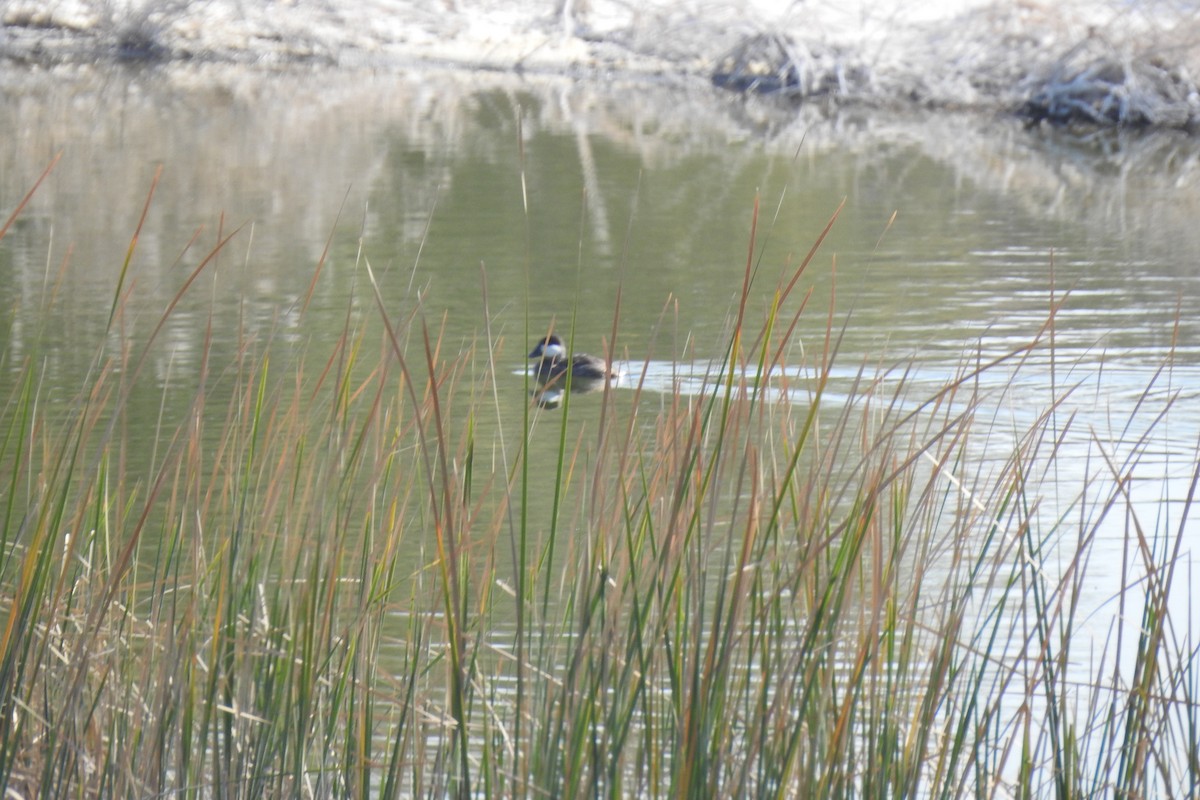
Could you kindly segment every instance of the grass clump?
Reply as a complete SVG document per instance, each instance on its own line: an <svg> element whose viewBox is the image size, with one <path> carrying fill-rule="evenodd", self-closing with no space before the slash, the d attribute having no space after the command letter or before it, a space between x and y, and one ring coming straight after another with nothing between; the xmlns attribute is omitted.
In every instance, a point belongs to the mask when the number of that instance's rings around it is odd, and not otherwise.
<svg viewBox="0 0 1200 800"><path fill-rule="evenodd" d="M1054 317L1009 352L967 352L955 374L931 387L915 364L842 369L832 310L820 346L800 353L793 343L811 298L796 296L814 252L758 305L753 247L724 353L708 370L703 392L654 395L640 378L548 413L530 404L514 432L495 385L509 380L497 336L457 349L428 324L419 300L393 315L370 274L378 316L348 315L337 342L306 348L282 365L266 339L240 338L229 363L215 363L211 324L185 419L158 423L150 466L131 458L122 432L144 424L130 402L164 323L229 242L226 236L195 268L144 340L123 334L129 288L123 271L89 376L63 415L47 415L39 362L6 365L17 377L3 407L0 553L0 782L9 796L306 796L984 797L1187 796L1197 787L1196 647L1178 596L1196 475L1150 525L1128 490L1176 397L1165 368L1146 389L1124 438L1080 431L1070 408L1077 386L1050 385L1041 403L1020 395L1024 372L1055 360ZM1084 598L1101 531L1125 518L1119 583L1100 608L1119 608L1099 637L1080 631L1099 617ZM538 504L530 474L557 476L552 505ZM557 439L549 464L535 437ZM497 418L499 446L479 433Z"/></svg>

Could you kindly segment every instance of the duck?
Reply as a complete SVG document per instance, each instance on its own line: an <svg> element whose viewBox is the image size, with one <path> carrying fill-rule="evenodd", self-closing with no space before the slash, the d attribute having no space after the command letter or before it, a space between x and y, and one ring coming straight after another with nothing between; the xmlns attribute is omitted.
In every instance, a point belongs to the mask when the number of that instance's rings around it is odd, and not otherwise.
<svg viewBox="0 0 1200 800"><path fill-rule="evenodd" d="M535 375L542 384L561 380L569 370L573 381L581 381L594 382L607 380L616 377L608 362L601 358L581 353L569 354L561 338L555 334L550 334L538 341L529 355L529 359L538 359L535 366Z"/></svg>

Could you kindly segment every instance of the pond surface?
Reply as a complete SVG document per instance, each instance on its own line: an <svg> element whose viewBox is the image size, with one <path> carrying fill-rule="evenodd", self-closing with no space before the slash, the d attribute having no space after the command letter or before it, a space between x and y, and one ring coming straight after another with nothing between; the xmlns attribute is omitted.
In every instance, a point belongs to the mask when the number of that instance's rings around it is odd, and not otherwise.
<svg viewBox="0 0 1200 800"><path fill-rule="evenodd" d="M157 390L142 397L148 424L129 433L131 453L152 453L158 421L185 418L207 335L216 360L257 335L281 355L337 339L349 314L377 317L363 265L370 262L385 300L401 315L419 303L444 348L483 351L487 342L513 379L496 391L518 421L527 400L522 372L532 333L573 328L576 350L612 354L629 375L646 367L648 395L689 390L677 378L722 357L743 283L758 200L749 314L760 317L836 213L836 223L799 281L791 306L812 291L792 345L794 355L822 351L831 306L836 328L846 324L834 377L847 387L860 366L912 365L909 381L936 391L965 361L998 357L1037 337L1055 306L1053 359L1036 353L993 413L999 427L1031 423L1062 387L1079 384L1064 408L1080 435L1080 476L1089 445L1122 455L1141 433L1134 412L1172 407L1145 450L1133 488L1150 520L1161 514L1178 527L1200 435L1200 147L1184 137L1098 134L1086 139L1022 127L1011 119L786 109L697 87L669 89L649 84L601 86L485 75L289 73L265 76L215 70L49 74L11 82L0 97L6 139L0 151L0 201L8 214L59 152L62 157L0 245L0 396L13 396L11 376L27 358L44 362L42 395L50 406L76 397L105 334L127 249L155 185L125 284L136 287L121 324L147 334L218 240L238 231L168 320L152 364ZM1088 586L1097 609L1116 593L1127 524L1116 518L1108 528L1112 564L1095 558ZM1200 544L1200 521L1186 520L1184 553ZM586 416L590 397L580 397L574 412Z"/></svg>

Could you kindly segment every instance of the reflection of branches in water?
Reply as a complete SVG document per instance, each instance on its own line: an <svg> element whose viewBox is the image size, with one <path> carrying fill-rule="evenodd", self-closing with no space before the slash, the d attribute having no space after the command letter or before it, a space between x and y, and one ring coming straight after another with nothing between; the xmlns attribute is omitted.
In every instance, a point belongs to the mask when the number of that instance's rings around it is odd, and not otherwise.
<svg viewBox="0 0 1200 800"><path fill-rule="evenodd" d="M569 92L563 91L559 94L560 111L566 119L570 120L573 131L585 192L586 209L591 219L591 229L599 251L606 256L612 256L612 240L607 199L602 190L586 114L576 111L572 106Z"/></svg>
<svg viewBox="0 0 1200 800"><path fill-rule="evenodd" d="M612 198L596 165L600 146L630 154L641 170L676 170L672 185L658 187L658 202L689 207L698 227L724 206L721 198L697 191L690 176L702 169L722 169L732 178L719 185L737 191L736 178L765 153L786 164L797 155L851 154L863 171L903 144L983 187L1025 204L1033 215L1095 220L1109 231L1191 228L1199 210L1195 189L1200 147L1186 135L1095 133L1082 136L967 115L893 115L736 96L696 84L683 86L641 82L597 86L563 79L519 79L501 75L428 71L401 77L344 73L261 75L242 70L165 70L142 77L116 76L74 88L59 80L51 93L13 86L6 121L12 131L39 131L39 136L15 138L7 169L27 183L60 145L72 148L31 209L83 203L117 219L137 219L147 175L121 166L123 153L153 153L169 166L155 205L170 219L205 222L215 208L240 221L271 213L278 226L295 228L281 236L319 258L347 186L400 197L405 207L394 220L368 216L366 234L387 231L409 241L419 241L438 193L453 190L452 160L464 154L489 163L514 164L518 117L527 141L541 133L571 134L589 197L590 223L599 236L623 236L624 219L611 218ZM65 229L77 215L63 212L58 226L67 241L86 239ZM96 169L115 178L97 186ZM1126 199L1135 191L1142 200L1131 207ZM119 263L119 252L96 260ZM1078 213L1085 201L1092 213Z"/></svg>
<svg viewBox="0 0 1200 800"><path fill-rule="evenodd" d="M1099 235L1137 236L1139 242L1147 243L1162 239L1164 231L1190 231L1200 212L1200 142L1181 133L1166 131L1151 134L1112 130L1094 130L1082 136L1047 126L1019 132L1015 126L1001 126L1000 137L980 130L960 135L957 148L943 140L944 156L959 174L1025 205L1033 217L1047 216L1095 226ZM1182 246L1191 246L1200 256L1200 243L1193 237L1169 236L1174 253Z"/></svg>
<svg viewBox="0 0 1200 800"><path fill-rule="evenodd" d="M836 152L841 160L851 155L860 174L886 163L894 170L896 148L911 149L910 164L926 158L951 170L957 181L969 182L1024 208L1034 218L1060 219L1095 226L1097 235L1109 239L1138 233L1140 242L1165 241L1178 256L1180 247L1191 247L1200 258L1200 241L1195 236L1163 235L1165 231L1192 232L1200 215L1200 140L1177 131L1144 131L1089 128L1084 133L1048 125L1026 127L1020 121L988 115L935 113L893 114L849 110L820 115L812 113L774 131L766 150L791 157L800 145L809 159ZM894 176L890 183L901 186L902 181ZM766 101L760 98L747 103L760 105Z"/></svg>

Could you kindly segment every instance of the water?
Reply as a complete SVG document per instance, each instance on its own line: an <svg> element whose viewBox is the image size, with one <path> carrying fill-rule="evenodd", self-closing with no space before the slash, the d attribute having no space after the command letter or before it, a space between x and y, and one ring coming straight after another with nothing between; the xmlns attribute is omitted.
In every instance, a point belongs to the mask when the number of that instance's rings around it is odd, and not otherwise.
<svg viewBox="0 0 1200 800"><path fill-rule="evenodd" d="M162 168L126 281L139 287L120 324L148 334L191 273L222 237L238 231L172 314L149 364L163 395L145 394L147 426L129 432L131 453L153 453L156 421L184 418L210 327L214 361L231 358L248 338L270 342L281 358L337 338L348 314L374 317L363 264L368 260L395 315L419 302L448 347L473 348L489 338L514 378L499 397L520 418L527 316L536 333L574 323L576 348L596 353L611 346L629 376L645 367L648 394L698 391L709 363L721 357L745 273L756 197L759 204L749 316L760 319L777 284L788 280L841 203L846 204L787 304L790 311L811 291L791 352L819 353L831 304L837 326L849 319L829 395L846 403L859 366L914 365L908 382L936 391L970 356L986 362L1039 336L1056 304L1054 361L1039 353L1014 379L995 378L996 452L1013 443L1002 432L1031 424L1063 387L1078 384L1059 413L1076 415L1056 473L1066 487L1085 478L1102 451L1120 461L1138 442L1147 409L1171 411L1147 445L1132 492L1147 521L1179 526L1200 432L1200 147L1182 136L1099 134L1088 142L994 118L786 110L713 92L643 84L606 86L430 72L402 76L308 72L261 75L213 69L196 71L74 73L6 78L0 105L6 139L0 154L0 200L8 214L58 152L60 161L0 245L0 397L13 394L11 377L26 358L44 362L46 403L67 405L81 390L106 327L125 255L158 170ZM1121 586L1128 520L1104 525L1084 590L1099 637L1106 631L1104 611ZM1200 523L1188 520L1182 533L1185 557L1200 543ZM1200 612L1196 598L1186 596L1175 610ZM813 374L797 367L791 386Z"/></svg>
<svg viewBox="0 0 1200 800"><path fill-rule="evenodd" d="M67 339L84 337L106 323L111 293L157 166L164 168L133 263L136 280L155 288L145 313L157 313L222 231L244 228L220 259L215 314L267 327L305 294L327 240L333 244L314 302L339 326L346 296L363 275L354 268L358 236L391 298L420 287L431 316L444 312L452 336L479 336L484 271L496 335L521 334L527 284L531 319L539 325L577 315L577 337L585 350L600 350L620 292L621 342L637 360L668 305L673 327L694 337L701 357L717 350L743 278L754 196L761 196L757 258L762 298L807 250L844 197L846 206L803 281L824 308L836 282L838 310L854 316L844 360L867 352L951 362L973 340L1001 349L1036 332L1053 300L1071 292L1056 329L1059 347L1132 364L1154 363L1174 345L1176 364L1195 364L1200 346L1194 218L1195 149L1185 140L1072 145L999 119L823 117L813 111L789 122L768 107L753 124L736 100L698 90L680 95L645 86L590 89L567 82L527 85L488 77L285 75L262 78L222 74L118 73L9 88L2 112L12 136L3 157L5 208L11 208L57 151L64 157L5 242L5 309L24 328L70 247L57 308L71 326L50 325ZM9 357L24 355L20 340L8 340ZM821 314L811 314L810 334L825 325Z"/></svg>
<svg viewBox="0 0 1200 800"><path fill-rule="evenodd" d="M1022 127L1007 119L789 111L708 91L639 85L594 87L556 79L527 83L498 76L431 73L397 76L312 72L260 75L215 69L207 71L103 72L9 78L0 112L10 136L0 157L0 196L9 211L59 151L63 157L0 246L0 316L5 362L11 370L27 357L43 358L64 395L74 394L105 329L118 276L157 169L162 170L128 277L139 286L128 323L147 331L220 236L241 229L171 318L153 369L184 384L197 364L211 314L217 352L230 353L248 336L274 337L283 349L338 334L350 302L370 316L359 244L398 314L419 290L428 318L444 325L448 342L466 345L492 333L500 356L519 370L528 347L523 326L575 325L576 349L602 353L620 302L616 355L655 363L650 388L671 392L678 354L690 353L692 374L721 353L743 279L755 196L760 203L751 314L762 314L772 290L791 273L844 199L844 208L792 297L813 292L796 346L819 351L831 301L838 320L851 316L839 362L846 369L911 361L936 382L971 349L986 359L1028 342L1045 324L1051 303L1063 302L1054 326L1060 382L1104 368L1085 403L1106 427L1128 415L1153 370L1170 359L1179 400L1171 438L1186 456L1197 437L1200 348L1199 148L1183 137L1097 134L1092 142ZM295 314L329 245L303 330ZM1049 373L1027 373L1030 398L1050 389Z"/></svg>

